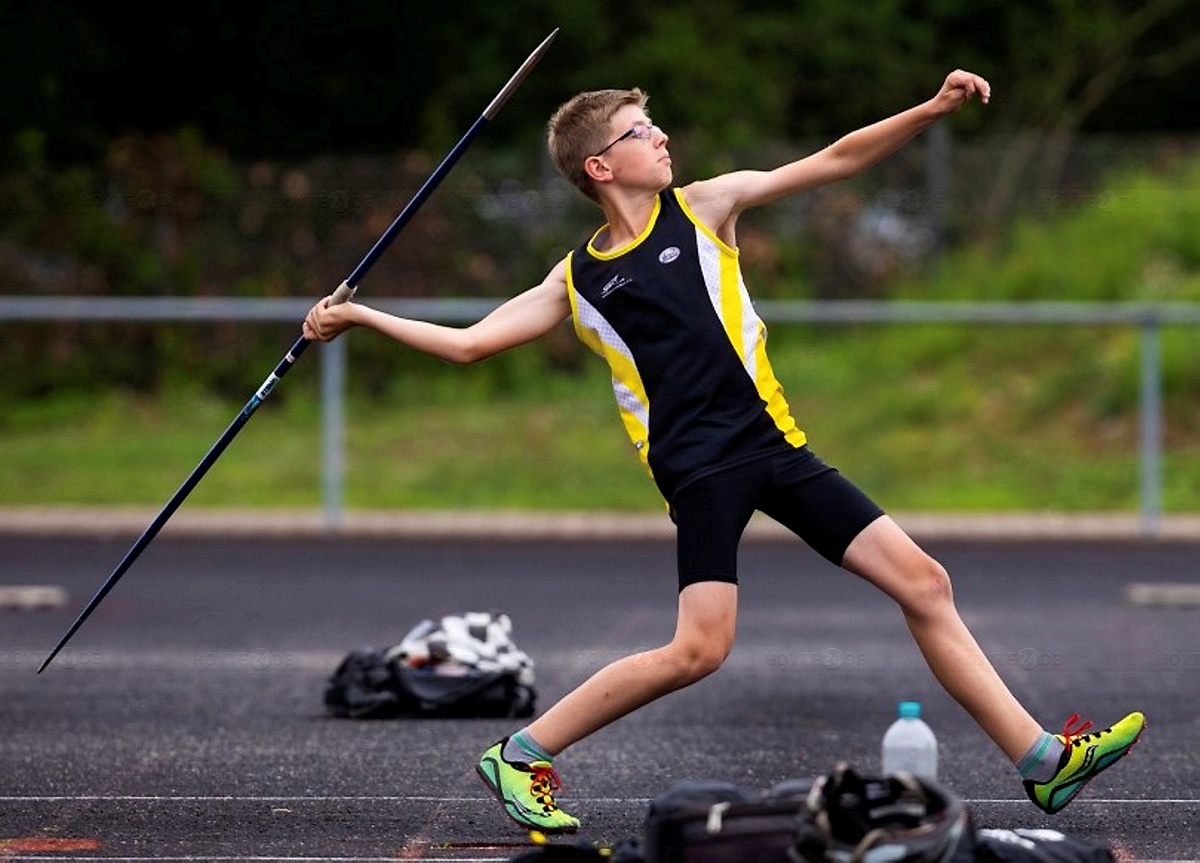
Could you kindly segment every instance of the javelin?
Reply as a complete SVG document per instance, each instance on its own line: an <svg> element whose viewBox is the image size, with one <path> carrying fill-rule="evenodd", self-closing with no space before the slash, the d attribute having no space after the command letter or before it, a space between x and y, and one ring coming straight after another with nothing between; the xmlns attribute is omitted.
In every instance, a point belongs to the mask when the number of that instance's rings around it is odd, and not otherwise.
<svg viewBox="0 0 1200 863"><path fill-rule="evenodd" d="M209 451L131 548L38 669L39 674L44 670L158 533L307 347L310 342L301 335ZM529 56L438 166L358 265L332 295L331 304L344 303L354 295L359 282L453 166L468 146L486 124L490 122L540 59L559 31L556 27Z"/></svg>

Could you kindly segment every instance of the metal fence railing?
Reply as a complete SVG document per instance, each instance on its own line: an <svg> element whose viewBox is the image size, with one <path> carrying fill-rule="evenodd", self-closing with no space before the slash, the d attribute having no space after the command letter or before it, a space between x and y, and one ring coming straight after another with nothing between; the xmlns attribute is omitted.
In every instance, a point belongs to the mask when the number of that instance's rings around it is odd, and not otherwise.
<svg viewBox="0 0 1200 863"><path fill-rule="evenodd" d="M1139 414L1139 514L1142 533L1150 538L1159 534L1162 511L1162 464L1164 439L1161 331L1165 326L1200 326L1200 303L824 301L760 301L756 307L767 323L880 324L956 323L980 325L1112 325L1136 328L1140 335ZM0 321L211 321L300 322L311 305L309 300L225 298L109 298L0 296ZM343 524L344 496L344 414L347 358L345 340L334 340L321 350L322 506L326 525L334 530ZM371 305L394 314L447 323L467 323L478 319L494 309L499 301L478 299L374 300Z"/></svg>

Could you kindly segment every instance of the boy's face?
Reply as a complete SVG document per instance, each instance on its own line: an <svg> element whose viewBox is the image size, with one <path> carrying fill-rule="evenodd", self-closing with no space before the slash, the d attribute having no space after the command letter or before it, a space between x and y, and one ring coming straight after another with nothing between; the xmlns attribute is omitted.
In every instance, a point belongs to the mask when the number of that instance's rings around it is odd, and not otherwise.
<svg viewBox="0 0 1200 863"><path fill-rule="evenodd" d="M672 179L671 160L667 147L669 137L651 121L643 109L635 105L626 105L617 111L609 121L609 142L605 148L590 158L597 160L613 179L629 185L645 185L657 191L670 185Z"/></svg>

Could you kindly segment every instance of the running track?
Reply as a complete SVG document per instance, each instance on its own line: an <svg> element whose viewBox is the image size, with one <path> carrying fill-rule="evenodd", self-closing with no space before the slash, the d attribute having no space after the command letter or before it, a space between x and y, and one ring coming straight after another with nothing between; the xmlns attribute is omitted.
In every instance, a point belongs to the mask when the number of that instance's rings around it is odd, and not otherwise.
<svg viewBox="0 0 1200 863"><path fill-rule="evenodd" d="M543 707L609 660L668 639L674 614L673 548L659 540L593 543L304 539L219 540L164 536L157 539L44 675L34 670L129 546L131 540L4 536L0 584L61 584L70 599L57 611L0 612L0 860L505 860L526 841L499 813L472 772L475 753L514 725L499 720L358 722L328 719L320 702L325 679L343 655L354 647L391 645L422 617L496 608L511 614L516 644L534 657ZM743 549L739 641L727 665L710 679L645 709L566 752L557 762L567 784L559 802L584 820L583 839L609 842L639 835L647 800L680 777L715 778L762 787L785 778L823 773L840 760L877 770L877 745L899 699L920 699L942 745L943 778L966 799L981 827L1049 827L1103 842L1136 860L1200 859L1200 610L1135 606L1126 597L1132 582L1196 582L1200 546L1184 543L928 543L954 576L959 607L986 651L1030 711L1054 729L1075 710L1103 725L1134 708L1146 712L1151 726L1136 751L1054 819L1026 803L1011 768L931 679L891 603L796 544L760 540Z"/></svg>

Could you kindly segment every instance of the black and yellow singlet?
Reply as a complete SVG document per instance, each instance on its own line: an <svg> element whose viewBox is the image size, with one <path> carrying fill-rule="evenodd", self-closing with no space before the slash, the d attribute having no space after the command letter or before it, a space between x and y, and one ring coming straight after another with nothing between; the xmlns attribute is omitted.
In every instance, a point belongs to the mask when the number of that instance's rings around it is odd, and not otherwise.
<svg viewBox="0 0 1200 863"><path fill-rule="evenodd" d="M567 257L567 282L577 336L610 365L615 395L627 433L668 504L683 485L717 470L804 446L806 438L793 419L765 352L766 327L754 310L741 275L738 252L722 241L690 212L678 188L661 192L647 227L634 242L617 250L601 251L596 246L607 225Z"/></svg>

